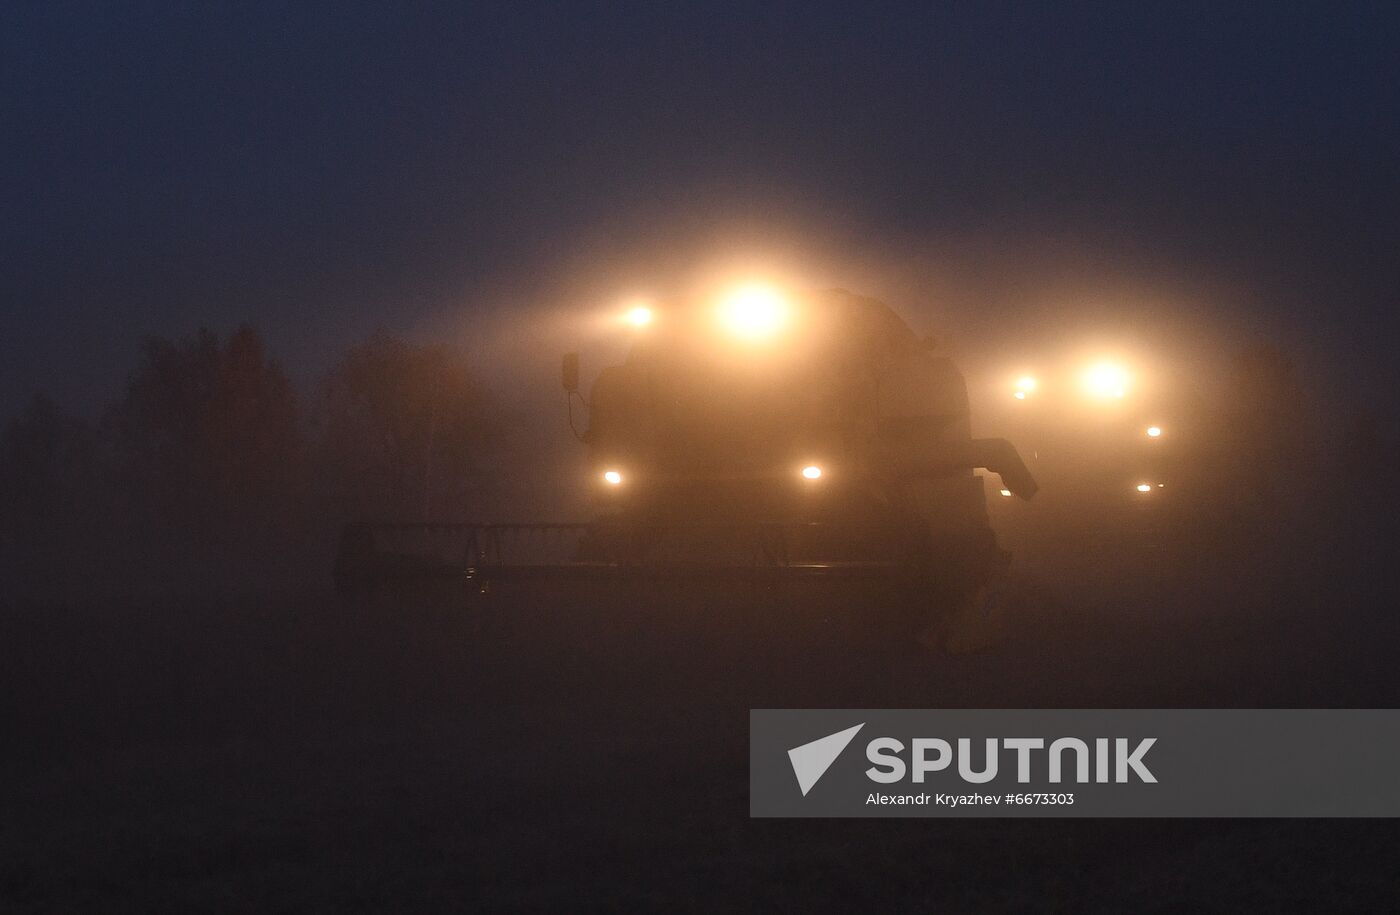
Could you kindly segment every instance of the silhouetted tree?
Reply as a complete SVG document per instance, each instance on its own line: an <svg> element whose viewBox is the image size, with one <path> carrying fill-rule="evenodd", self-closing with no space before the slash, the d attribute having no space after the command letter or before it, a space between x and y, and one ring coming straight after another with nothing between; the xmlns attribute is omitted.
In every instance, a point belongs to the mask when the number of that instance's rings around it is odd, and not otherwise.
<svg viewBox="0 0 1400 915"><path fill-rule="evenodd" d="M100 488L98 455L94 433L85 422L64 412L47 394L35 395L19 415L9 421L0 435L0 542L11 555L16 551L31 556L60 549L62 542L76 528L91 522L96 507L90 501Z"/></svg>
<svg viewBox="0 0 1400 915"><path fill-rule="evenodd" d="M1271 344L1257 344L1243 349L1236 355L1233 366L1234 392L1238 411L1244 416L1259 419L1298 415L1304 410L1305 400L1297 379L1292 358Z"/></svg>
<svg viewBox="0 0 1400 915"><path fill-rule="evenodd" d="M1223 504L1242 521L1260 530L1277 529L1280 517L1316 496L1316 489L1324 480L1327 457L1320 436L1319 416L1298 377L1292 357L1271 343L1257 343L1238 350L1231 364L1231 389L1220 413L1221 423L1217 431L1222 455L1219 478Z"/></svg>
<svg viewBox="0 0 1400 915"><path fill-rule="evenodd" d="M269 532L294 515L301 456L297 401L289 381L277 363L267 357L257 331L243 325L222 344L214 333L202 329L195 337L178 342L153 337L146 341L141 362L131 376L124 399L113 409L113 424L121 455L124 478L138 506L149 506L154 518L179 530L219 537Z"/></svg>
<svg viewBox="0 0 1400 915"><path fill-rule="evenodd" d="M331 372L324 387L317 423L319 436L316 462L323 495L335 502L331 510L346 518L460 518L474 512L489 481L487 465L499 431L485 396L461 354L443 345L415 345L379 331L363 344L351 349Z"/></svg>

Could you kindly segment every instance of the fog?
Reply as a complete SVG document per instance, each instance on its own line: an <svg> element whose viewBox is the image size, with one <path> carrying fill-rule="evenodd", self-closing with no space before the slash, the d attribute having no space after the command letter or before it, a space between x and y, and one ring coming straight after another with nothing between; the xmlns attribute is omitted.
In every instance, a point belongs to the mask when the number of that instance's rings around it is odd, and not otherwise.
<svg viewBox="0 0 1400 915"><path fill-rule="evenodd" d="M681 216L674 221L633 217L579 231L576 241L552 253L548 267L467 283L415 317L390 323L413 337L461 347L488 388L511 416L512 436L530 458L515 482L514 510L520 518L583 517L590 509L579 500L578 469L584 450L569 434L557 369L562 352L581 353L585 390L598 371L625 358L632 332L617 319L631 303L714 295L738 283L759 280L797 291L840 287L887 302L920 335L933 335L966 375L977 434L1015 436L1015 418L1006 395L1008 379L1027 372L1071 374L1092 360L1109 357L1130 367L1139 393L1197 397L1218 410L1230 408L1241 354L1265 345L1287 357L1320 435L1346 438L1361 417L1394 441L1393 366L1375 355L1376 342L1355 328L1337 327L1326 311L1301 309L1276 276L1245 280L1106 234L1097 239L1082 232L992 235L971 231L900 241L867 239L854 229L801 213L743 220Z"/></svg>

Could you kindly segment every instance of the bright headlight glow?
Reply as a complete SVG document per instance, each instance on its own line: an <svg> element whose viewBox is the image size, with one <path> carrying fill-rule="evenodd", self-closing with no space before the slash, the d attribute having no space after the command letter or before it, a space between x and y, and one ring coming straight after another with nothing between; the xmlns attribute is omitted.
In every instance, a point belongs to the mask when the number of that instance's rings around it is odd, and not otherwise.
<svg viewBox="0 0 1400 915"><path fill-rule="evenodd" d="M1002 489L998 491L1002 497L1010 497L1012 494L1010 490Z"/></svg>
<svg viewBox="0 0 1400 915"><path fill-rule="evenodd" d="M635 327L644 327L652 323L654 316L652 309L644 305L636 305L627 311L623 319L629 324Z"/></svg>
<svg viewBox="0 0 1400 915"><path fill-rule="evenodd" d="M822 477L823 471L818 465L808 465L803 468L801 472L802 476L808 480L816 480Z"/></svg>
<svg viewBox="0 0 1400 915"><path fill-rule="evenodd" d="M723 300L720 307L720 317L725 326L737 336L747 339L760 339L771 335L782 327L788 316L788 304L779 293L767 286L751 285L736 290Z"/></svg>
<svg viewBox="0 0 1400 915"><path fill-rule="evenodd" d="M1145 434L1150 438L1159 438L1162 434L1162 429L1156 425L1150 426L1145 430Z"/></svg>
<svg viewBox="0 0 1400 915"><path fill-rule="evenodd" d="M1128 374L1121 366L1106 362L1093 365L1084 373L1083 380L1085 390L1094 397L1103 399L1124 398L1128 384Z"/></svg>
<svg viewBox="0 0 1400 915"><path fill-rule="evenodd" d="M1150 492L1153 488L1151 484L1145 483L1141 483L1136 486L1136 490L1141 493L1145 493Z"/></svg>
<svg viewBox="0 0 1400 915"><path fill-rule="evenodd" d="M603 480L610 485L617 486L621 484L623 480L621 473L615 470L609 470L603 473Z"/></svg>

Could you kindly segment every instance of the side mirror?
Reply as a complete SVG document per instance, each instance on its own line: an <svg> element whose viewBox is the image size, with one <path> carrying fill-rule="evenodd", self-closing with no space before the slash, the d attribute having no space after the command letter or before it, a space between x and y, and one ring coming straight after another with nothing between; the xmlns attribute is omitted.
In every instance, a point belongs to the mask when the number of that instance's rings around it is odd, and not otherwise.
<svg viewBox="0 0 1400 915"><path fill-rule="evenodd" d="M578 353L566 353L562 359L561 379L564 390L570 394L577 393L579 389L579 358Z"/></svg>

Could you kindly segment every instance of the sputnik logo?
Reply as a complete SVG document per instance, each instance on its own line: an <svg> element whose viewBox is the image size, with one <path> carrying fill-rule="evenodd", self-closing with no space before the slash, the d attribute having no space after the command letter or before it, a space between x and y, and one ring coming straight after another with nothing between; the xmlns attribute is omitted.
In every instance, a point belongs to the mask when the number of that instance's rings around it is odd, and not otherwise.
<svg viewBox="0 0 1400 915"><path fill-rule="evenodd" d="M788 750L788 755L798 782L801 793L805 797L811 789L844 750L865 723L861 723L852 727Z"/></svg>

